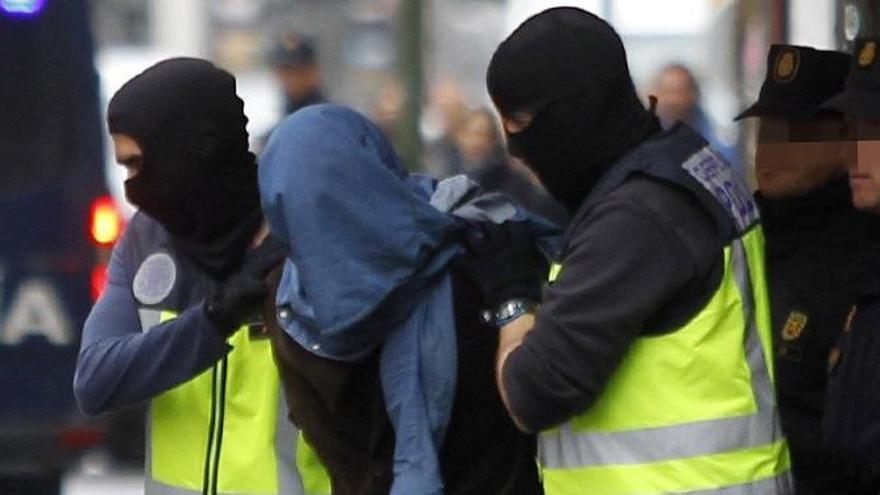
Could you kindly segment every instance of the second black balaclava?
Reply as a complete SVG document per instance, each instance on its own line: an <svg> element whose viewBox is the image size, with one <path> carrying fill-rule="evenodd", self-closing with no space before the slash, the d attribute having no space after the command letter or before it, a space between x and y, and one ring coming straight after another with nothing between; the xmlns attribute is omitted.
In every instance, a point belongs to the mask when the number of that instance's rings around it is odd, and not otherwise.
<svg viewBox="0 0 880 495"><path fill-rule="evenodd" d="M590 190L607 170L627 152L660 130L656 117L644 108L637 95L628 70L625 51L620 38L610 25L594 15L577 8L563 7L547 10L530 18L515 30L497 49L487 70L487 86L494 103L503 116L510 117L523 111L535 114L531 122L523 131L506 134L511 154L524 159L552 195L572 212L577 210Z"/></svg>
<svg viewBox="0 0 880 495"><path fill-rule="evenodd" d="M234 76L203 59L177 58L160 62L129 81L111 99L108 110L109 132L129 135L140 145L143 153L143 164L137 175L125 182L126 197L138 208L161 223L169 232L178 248L215 279L221 279L236 267L262 221L257 183L257 169L254 155L249 152L243 103L236 95Z"/></svg>

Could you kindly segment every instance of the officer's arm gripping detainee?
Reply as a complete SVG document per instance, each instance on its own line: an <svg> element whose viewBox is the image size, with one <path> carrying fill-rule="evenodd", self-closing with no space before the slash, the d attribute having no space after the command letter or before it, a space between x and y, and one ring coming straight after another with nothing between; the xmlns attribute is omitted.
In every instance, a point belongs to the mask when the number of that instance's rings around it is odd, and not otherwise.
<svg viewBox="0 0 880 495"><path fill-rule="evenodd" d="M231 349L222 334L205 315L200 304L190 307L174 318L142 331L137 304L131 291L133 271L126 263L126 243L131 242L127 232L114 248L108 271L108 282L105 290L91 311L84 325L81 346L74 379L74 394L81 410L87 414L97 414L117 408L142 402L191 378L212 365Z"/></svg>
<svg viewBox="0 0 880 495"><path fill-rule="evenodd" d="M647 178L639 178L627 182L609 195L586 215L580 211L569 228L574 234L562 261L562 270L557 280L545 291L543 303L535 314L527 314L502 327L496 362L497 380L505 405L522 430L535 432L556 425L585 410L594 403L634 340L644 333L659 333L683 323L708 300L721 278L722 247L710 216L698 208L688 193Z"/></svg>

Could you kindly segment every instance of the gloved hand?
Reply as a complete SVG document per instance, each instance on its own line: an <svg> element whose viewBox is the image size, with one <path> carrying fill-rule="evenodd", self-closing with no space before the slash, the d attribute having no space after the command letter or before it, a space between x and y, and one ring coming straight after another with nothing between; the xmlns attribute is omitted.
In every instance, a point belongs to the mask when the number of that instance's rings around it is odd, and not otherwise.
<svg viewBox="0 0 880 495"><path fill-rule="evenodd" d="M244 319L259 311L261 304L269 291L265 278L269 271L282 262L286 255L284 247L270 235L255 249L247 253L242 267L223 282L207 297L203 305L203 311L207 318L214 323L224 336L230 335L242 324Z"/></svg>
<svg viewBox="0 0 880 495"><path fill-rule="evenodd" d="M489 222L469 223L470 227L465 243L467 251L456 260L456 266L461 269L480 286L487 309L495 313L504 302L514 299L521 299L538 303L541 298L541 289L548 270L547 260L535 245L535 241L522 222L507 222L500 224Z"/></svg>

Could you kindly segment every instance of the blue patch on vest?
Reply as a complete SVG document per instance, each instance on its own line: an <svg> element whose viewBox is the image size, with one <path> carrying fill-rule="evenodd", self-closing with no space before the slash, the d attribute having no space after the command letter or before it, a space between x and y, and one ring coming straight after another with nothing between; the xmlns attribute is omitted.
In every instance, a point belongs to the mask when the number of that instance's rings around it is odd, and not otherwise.
<svg viewBox="0 0 880 495"><path fill-rule="evenodd" d="M757 207L750 192L745 184L737 175L734 170L708 147L703 147L684 162L682 166L688 173L713 195L716 199L730 214L739 231L743 232L758 221L760 217Z"/></svg>

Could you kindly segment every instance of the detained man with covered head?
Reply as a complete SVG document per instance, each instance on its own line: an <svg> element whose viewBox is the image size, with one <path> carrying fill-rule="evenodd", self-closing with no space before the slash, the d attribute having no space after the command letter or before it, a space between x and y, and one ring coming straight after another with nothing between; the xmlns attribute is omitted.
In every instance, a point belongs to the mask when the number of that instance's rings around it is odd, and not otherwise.
<svg viewBox="0 0 880 495"><path fill-rule="evenodd" d="M109 267L107 287L85 322L73 390L82 410L91 414L148 402L146 493L303 493L292 456L297 437L280 412L278 379L258 313L268 291L262 276L284 257L278 244L267 238L259 202L255 156L249 152L243 103L236 94L234 76L205 60L181 58L159 62L128 82L116 93L109 104L108 121L118 162L127 168L126 196L138 209L114 249Z"/></svg>
<svg viewBox="0 0 880 495"><path fill-rule="evenodd" d="M264 212L273 232L287 248L288 254L275 300L279 318L269 326L292 417L329 471L334 495L483 495L524 495L541 493L533 436L518 431L506 413L495 385L491 361L498 337L482 317L480 289L456 263L472 220L508 221L551 244L558 231L542 219L532 218L502 195L483 193L463 175L442 181L409 173L378 126L347 107L324 104L307 107L286 118L273 133L260 159L259 183Z"/></svg>
<svg viewBox="0 0 880 495"><path fill-rule="evenodd" d="M521 282L529 278L539 285L540 266L527 262L515 231L505 226L484 225L486 235L469 240L475 274L488 301L505 300L491 310L501 331L496 361L496 381L508 411L522 429L540 432L538 450L547 494L707 492L726 489L754 493L791 493L787 446L779 431L774 394L768 306L763 274L762 237L758 211L745 184L703 138L683 124L662 132L656 117L639 103L629 74L624 47L614 28L593 14L574 8L553 8L528 19L500 44L488 68L487 87L502 118L511 152L523 158L552 194L573 212L559 266L553 267L541 306L521 302L532 296Z"/></svg>

